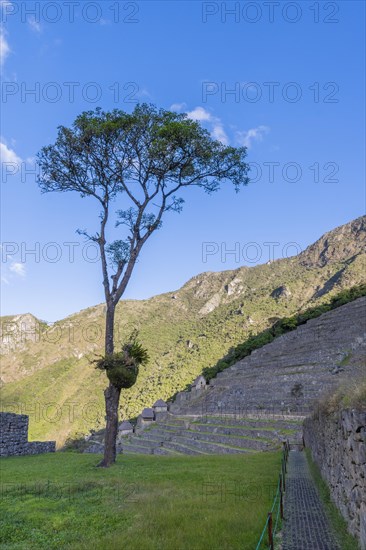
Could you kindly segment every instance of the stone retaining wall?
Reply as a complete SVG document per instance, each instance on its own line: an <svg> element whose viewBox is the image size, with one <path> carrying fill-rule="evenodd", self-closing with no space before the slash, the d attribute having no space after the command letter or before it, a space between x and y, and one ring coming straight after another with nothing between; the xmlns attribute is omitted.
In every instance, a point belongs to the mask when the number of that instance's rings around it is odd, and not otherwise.
<svg viewBox="0 0 366 550"><path fill-rule="evenodd" d="M29 417L26 415L20 415L12 413L8 413L0 412L0 456L2 457L40 454L50 452L55 452L55 441L38 442L36 441L28 442L28 427Z"/></svg>
<svg viewBox="0 0 366 550"><path fill-rule="evenodd" d="M352 409L326 414L323 411L304 421L304 435L305 445L310 448L313 459L320 469L322 476L328 484L332 499L347 522L350 533L358 539L362 550L366 550L366 411Z"/></svg>

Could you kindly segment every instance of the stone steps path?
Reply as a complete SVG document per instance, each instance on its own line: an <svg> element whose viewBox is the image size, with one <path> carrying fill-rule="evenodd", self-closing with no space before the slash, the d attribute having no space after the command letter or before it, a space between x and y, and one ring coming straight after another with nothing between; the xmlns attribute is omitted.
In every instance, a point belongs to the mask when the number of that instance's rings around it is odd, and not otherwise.
<svg viewBox="0 0 366 550"><path fill-rule="evenodd" d="M284 506L284 513L285 519L283 531L283 550L341 550L334 535L323 505L311 474L305 453L297 450L292 450L289 455Z"/></svg>

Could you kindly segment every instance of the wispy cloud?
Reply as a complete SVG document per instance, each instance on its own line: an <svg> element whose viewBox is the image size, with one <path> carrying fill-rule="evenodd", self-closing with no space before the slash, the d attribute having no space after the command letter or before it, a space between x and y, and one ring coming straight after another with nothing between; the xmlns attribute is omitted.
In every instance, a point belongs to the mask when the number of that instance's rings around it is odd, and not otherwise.
<svg viewBox="0 0 366 550"><path fill-rule="evenodd" d="M23 279L26 277L26 269L24 263L14 261L9 265L3 265L2 268L1 279L1 283L6 285L10 285L18 279L20 278Z"/></svg>
<svg viewBox="0 0 366 550"><path fill-rule="evenodd" d="M5 162L8 163L13 163L20 164L23 160L18 156L14 150L9 148L3 140L1 140L0 143L0 155L1 163Z"/></svg>
<svg viewBox="0 0 366 550"><path fill-rule="evenodd" d="M211 133L214 138L220 141L225 145L228 145L229 141L228 137L224 129L221 119L213 115L208 111L202 107L198 106L193 110L187 113L188 117L195 121L206 122L210 123L211 129Z"/></svg>
<svg viewBox="0 0 366 550"><path fill-rule="evenodd" d="M170 110L179 112L185 109L186 109L187 105L185 102L181 102L183 103L174 103L170 106Z"/></svg>
<svg viewBox="0 0 366 550"><path fill-rule="evenodd" d="M191 119L195 121L206 123L208 124L212 137L225 145L229 145L229 139L223 123L221 119L213 114L202 106L197 106L192 110L187 112L187 116ZM245 146L249 148L251 147L254 141L262 141L264 136L270 131L270 127L263 125L258 126L258 127L247 130L237 130L235 133L234 140L238 145ZM184 103L175 103L171 105L170 109L179 112L186 109L187 105Z"/></svg>
<svg viewBox="0 0 366 550"><path fill-rule="evenodd" d="M2 68L11 50L6 37L6 32L3 26L0 26L0 64Z"/></svg>
<svg viewBox="0 0 366 550"><path fill-rule="evenodd" d="M246 147L251 148L253 141L263 141L263 136L269 133L270 129L269 126L261 125L257 127L250 129L246 131L236 131L236 139L239 144Z"/></svg>
<svg viewBox="0 0 366 550"><path fill-rule="evenodd" d="M3 22L0 25L0 64L1 68L2 68L6 60L11 51L7 38L7 33L4 27ZM5 13L6 7L12 4L9 0L0 0L1 21L3 21Z"/></svg>
<svg viewBox="0 0 366 550"><path fill-rule="evenodd" d="M42 27L40 23L36 21L34 14L33 16L28 16L27 21L30 28L33 32L37 33L41 33L42 31Z"/></svg>
<svg viewBox="0 0 366 550"><path fill-rule="evenodd" d="M4 255L1 251L2 264L0 281L2 284L11 285L12 281L18 278L26 278L26 268L24 262L14 260L9 264L6 251ZM0 251L4 250L3 247L0 243Z"/></svg>
<svg viewBox="0 0 366 550"><path fill-rule="evenodd" d="M23 263L18 262L14 262L10 265L9 270L12 272L21 277L25 277L26 273L25 267Z"/></svg>
<svg viewBox="0 0 366 550"><path fill-rule="evenodd" d="M131 89L133 84L134 85L138 88L136 90L132 92L134 95L140 98L144 98L153 99L153 97L150 93L146 88L142 88L140 89L136 83L132 83L131 85Z"/></svg>
<svg viewBox="0 0 366 550"><path fill-rule="evenodd" d="M229 141L221 121L217 120L218 121L213 124L212 132L211 132L213 137L217 140L221 142L225 145L229 145Z"/></svg>

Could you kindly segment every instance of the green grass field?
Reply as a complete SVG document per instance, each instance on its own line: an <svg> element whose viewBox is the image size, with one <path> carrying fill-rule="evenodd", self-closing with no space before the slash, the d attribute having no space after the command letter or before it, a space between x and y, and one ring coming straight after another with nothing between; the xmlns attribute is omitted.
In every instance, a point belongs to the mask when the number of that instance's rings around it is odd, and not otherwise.
<svg viewBox="0 0 366 550"><path fill-rule="evenodd" d="M115 466L107 470L96 468L99 456L64 452L44 455L1 459L1 535L0 544L2 549L87 549L172 550L254 549L257 542L273 500L280 470L281 452L241 455L189 457L119 456Z"/></svg>

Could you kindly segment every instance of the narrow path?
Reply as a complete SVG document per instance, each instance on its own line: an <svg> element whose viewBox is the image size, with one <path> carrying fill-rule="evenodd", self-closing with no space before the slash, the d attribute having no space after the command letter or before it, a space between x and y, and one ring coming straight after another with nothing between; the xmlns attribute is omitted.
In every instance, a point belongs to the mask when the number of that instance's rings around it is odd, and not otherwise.
<svg viewBox="0 0 366 550"><path fill-rule="evenodd" d="M283 534L283 550L339 550L340 548L336 541L322 502L310 472L305 453L295 450L290 452L287 471L284 510L285 520Z"/></svg>

